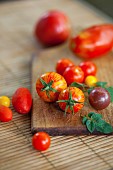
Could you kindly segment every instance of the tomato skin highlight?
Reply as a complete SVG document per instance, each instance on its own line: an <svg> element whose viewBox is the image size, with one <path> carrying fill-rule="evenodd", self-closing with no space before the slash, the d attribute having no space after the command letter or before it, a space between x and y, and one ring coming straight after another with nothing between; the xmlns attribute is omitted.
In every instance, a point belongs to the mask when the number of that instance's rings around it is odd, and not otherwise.
<svg viewBox="0 0 113 170"><path fill-rule="evenodd" d="M95 76L97 72L97 68L96 64L95 64L91 61L84 61L80 63L79 66L79 68L80 66L84 73L84 78L87 76L91 75Z"/></svg>
<svg viewBox="0 0 113 170"><path fill-rule="evenodd" d="M55 10L50 10L52 11L47 11L46 13L41 16L37 23L35 27L34 34L36 39L42 43L43 45L48 46L52 46L60 44L66 41L68 38L70 34L70 25L68 17L63 12Z"/></svg>
<svg viewBox="0 0 113 170"><path fill-rule="evenodd" d="M64 77L59 74L55 72L48 72L44 74L40 76L41 77L37 79L36 84L36 90L38 94L40 97L41 98L45 101L48 102L53 102L57 101L59 94L61 91L62 90L66 88L67 86L66 79L65 81ZM47 92L42 90L44 87L45 86L41 83L40 78L42 78L47 84L51 82L52 80L53 82L51 86L53 89L57 90L57 92L51 91L50 89L49 94L49 95L48 97Z"/></svg>
<svg viewBox="0 0 113 170"><path fill-rule="evenodd" d="M70 43L70 48L72 52L80 57L85 58L83 59L88 59L97 58L109 52L113 47L113 24L104 24L102 25L98 25L92 26L83 30L81 33L76 36L71 38Z"/></svg>
<svg viewBox="0 0 113 170"><path fill-rule="evenodd" d="M74 82L82 83L84 80L84 73L80 67L78 66L69 66L71 67L67 67L64 72L63 75L63 76L65 79L69 87L69 85Z"/></svg>
<svg viewBox="0 0 113 170"><path fill-rule="evenodd" d="M12 120L12 113L11 109L6 106L0 105L0 121L4 122L8 122Z"/></svg>
<svg viewBox="0 0 113 170"><path fill-rule="evenodd" d="M71 60L66 58L63 58L59 60L58 61L56 65L56 70L58 74L59 72L59 74L63 75L64 72L67 67L70 66L75 65Z"/></svg>
<svg viewBox="0 0 113 170"><path fill-rule="evenodd" d="M82 102L80 103L75 103L73 107L74 113L77 113L81 108L82 110L82 108L84 104L83 105L85 98L84 93L79 88L75 87L70 87L66 88L64 91L63 89L59 95L58 101L63 100L68 100L69 98L69 93L71 93L72 97L72 99L78 102ZM60 102L58 103L60 108L61 108L61 110L65 111L66 107L66 102ZM70 107L68 107L67 112L68 113L72 113L72 109L71 111Z"/></svg>
<svg viewBox="0 0 113 170"><path fill-rule="evenodd" d="M47 133L43 132L37 132L37 133L33 135L32 140L32 144L35 149L40 151L44 151L48 149L50 147L50 143L51 143L50 137Z"/></svg>

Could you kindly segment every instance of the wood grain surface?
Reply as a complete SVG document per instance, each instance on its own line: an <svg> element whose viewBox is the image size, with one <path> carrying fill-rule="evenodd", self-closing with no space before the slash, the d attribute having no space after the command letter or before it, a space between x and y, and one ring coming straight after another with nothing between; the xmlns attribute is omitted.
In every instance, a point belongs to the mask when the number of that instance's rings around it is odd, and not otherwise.
<svg viewBox="0 0 113 170"><path fill-rule="evenodd" d="M113 108L113 104L111 103L106 109L99 111L94 110L89 104L86 105L82 108L83 109L74 115L70 114L64 115L64 112L59 109L58 104L54 103L49 103L45 102L41 99L40 98L36 92L36 81L39 77L40 75L50 71L56 71L55 69L57 61L63 57L71 59L77 66L82 60L73 54L71 52L68 46L68 42L66 44L59 47L57 47L53 49L49 49L41 52L34 57L32 63L32 88L33 98L32 119L32 132L34 133L38 131L45 131L54 136L55 135L71 135L75 134L77 135L90 134L82 123L82 119L81 116L85 115L92 111L102 114L104 119L112 125L113 125L113 116L112 112ZM98 59L93 60L93 61L97 66L98 70L97 73L97 77L99 81L104 81L108 82L108 85L113 85L113 55L111 52L110 54L109 54ZM95 132L92 134L101 134L96 132Z"/></svg>

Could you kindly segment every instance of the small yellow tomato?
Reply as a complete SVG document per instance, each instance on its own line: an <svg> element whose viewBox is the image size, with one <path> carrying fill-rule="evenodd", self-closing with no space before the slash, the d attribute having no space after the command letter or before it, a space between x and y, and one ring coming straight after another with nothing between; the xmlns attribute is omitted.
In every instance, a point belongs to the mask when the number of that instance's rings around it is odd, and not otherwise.
<svg viewBox="0 0 113 170"><path fill-rule="evenodd" d="M6 96L0 96L0 105L2 105L8 107L10 106L10 99Z"/></svg>
<svg viewBox="0 0 113 170"><path fill-rule="evenodd" d="M97 79L95 76L90 76L92 75L86 77L84 82L86 82L84 83L90 87L94 87L96 84L98 80Z"/></svg>

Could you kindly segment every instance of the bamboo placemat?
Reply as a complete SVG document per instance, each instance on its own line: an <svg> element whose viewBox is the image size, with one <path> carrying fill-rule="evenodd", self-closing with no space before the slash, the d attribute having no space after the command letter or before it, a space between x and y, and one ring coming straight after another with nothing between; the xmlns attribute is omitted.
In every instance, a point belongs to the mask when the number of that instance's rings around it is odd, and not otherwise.
<svg viewBox="0 0 113 170"><path fill-rule="evenodd" d="M34 150L31 143L31 115L21 115L15 112L12 106L10 107L13 111L13 121L6 123L0 123L0 170L36 170L38 169L49 170L113 170L113 136L65 136L51 137L51 146L48 151L40 152ZM0 4L0 95L6 95L11 98L12 95L17 88L21 86L27 87L31 90L31 78L30 74L31 62L31 55L41 49L41 47L35 43L32 35L33 27L37 19L45 10L54 8L62 10L70 17L73 27L73 28L84 27L88 26L93 24L102 23L106 21L104 17L95 12L91 9L78 1L68 0L52 0L54 1L47 0L35 1L30 0L28 1L21 1L4 3Z"/></svg>

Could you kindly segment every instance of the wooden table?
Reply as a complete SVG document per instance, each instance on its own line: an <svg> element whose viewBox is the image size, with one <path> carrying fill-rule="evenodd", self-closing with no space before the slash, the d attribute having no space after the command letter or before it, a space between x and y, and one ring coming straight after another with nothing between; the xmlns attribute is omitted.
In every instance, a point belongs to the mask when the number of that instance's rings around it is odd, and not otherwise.
<svg viewBox="0 0 113 170"><path fill-rule="evenodd" d="M58 9L64 11L70 18L72 25L73 30L78 30L94 24L97 24L107 22L113 22L109 18L80 1L74 0L40 0L27 0L25 1L6 2L0 4L0 95L6 95L11 98L13 94L17 88L22 86L26 87L31 88L31 57L33 53L37 53L42 50L44 50L41 45L36 43L33 36L33 32L34 26L40 15L44 12L49 9ZM6 123L0 123L0 170L35 170L39 169L48 170L94 170L92 169L101 170L113 170L113 136L61 136L51 137L51 146L48 151L40 152L34 150L31 143L32 134L31 133L31 115L21 115L14 111L13 107L11 105L11 109L13 110L13 121Z"/></svg>

